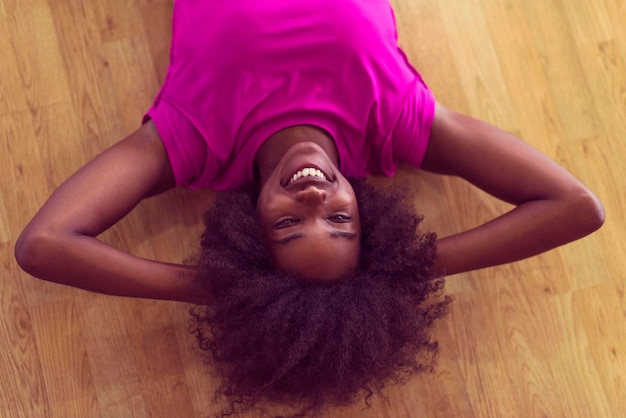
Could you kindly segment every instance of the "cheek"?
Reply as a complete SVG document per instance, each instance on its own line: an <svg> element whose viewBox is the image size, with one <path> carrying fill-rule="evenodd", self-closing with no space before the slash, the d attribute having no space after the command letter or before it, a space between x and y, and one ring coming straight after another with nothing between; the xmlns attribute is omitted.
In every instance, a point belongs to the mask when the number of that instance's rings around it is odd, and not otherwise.
<svg viewBox="0 0 626 418"><path fill-rule="evenodd" d="M257 202L257 207L256 209L261 219L267 219L276 210L276 206L279 199L269 191L264 188L259 195Z"/></svg>
<svg viewBox="0 0 626 418"><path fill-rule="evenodd" d="M275 223L278 219L286 214L291 212L287 202L279 196L278 196L265 199L259 198L256 210L259 223L265 240L267 240L273 229Z"/></svg>
<svg viewBox="0 0 626 418"><path fill-rule="evenodd" d="M267 245L268 236L271 224L272 224L270 213L267 201L260 196L257 202L256 213L258 222L262 233L263 239Z"/></svg>
<svg viewBox="0 0 626 418"><path fill-rule="evenodd" d="M341 205L349 209L352 214L353 219L360 224L360 219L359 212L358 203L354 194L350 192L346 191L346 192L342 193L340 197Z"/></svg>
<svg viewBox="0 0 626 418"><path fill-rule="evenodd" d="M285 206L280 203L279 199L274 199L272 200L267 200L259 201L257 205L257 213L260 219L263 224L272 224L277 217L281 216L280 214L285 211Z"/></svg>

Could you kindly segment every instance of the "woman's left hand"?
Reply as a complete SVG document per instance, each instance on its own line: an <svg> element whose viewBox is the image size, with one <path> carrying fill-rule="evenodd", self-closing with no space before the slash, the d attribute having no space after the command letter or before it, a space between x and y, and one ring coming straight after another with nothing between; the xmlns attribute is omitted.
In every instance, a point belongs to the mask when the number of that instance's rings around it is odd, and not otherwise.
<svg viewBox="0 0 626 418"><path fill-rule="evenodd" d="M580 238L600 228L604 221L604 209L596 196L570 173L550 159L519 139L495 127L437 105L436 114L431 133L429 145L422 165L423 169L437 173L460 176L491 195L517 206L513 210L478 227L438 240L439 263L443 266L448 275L516 261L532 256Z"/></svg>

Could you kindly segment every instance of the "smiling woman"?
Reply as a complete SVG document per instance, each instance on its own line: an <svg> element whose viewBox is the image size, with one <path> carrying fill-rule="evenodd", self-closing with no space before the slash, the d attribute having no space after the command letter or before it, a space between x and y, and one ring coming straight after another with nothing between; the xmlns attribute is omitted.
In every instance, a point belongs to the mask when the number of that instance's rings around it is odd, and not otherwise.
<svg viewBox="0 0 626 418"><path fill-rule="evenodd" d="M441 317L448 302L430 299L444 287L442 276L521 260L585 236L603 225L604 211L595 194L564 169L511 134L436 104L434 95L398 46L393 10L387 0L292 0L188 1L175 1L171 59L166 78L140 128L71 175L53 194L25 228L14 248L20 266L35 277L108 294L199 303L192 313L200 348L212 352L211 361L222 377L222 392L235 404L250 406L263 401L290 402L318 412L329 405L344 404L433 366L438 347L427 335L434 320ZM141 200L178 186L225 191L207 217L197 265L179 265L143 259L106 245L96 237L127 215ZM472 229L437 239L434 234L416 232L420 219L398 191L380 192L356 180L374 174L393 176L401 163L440 174L458 176L516 208ZM254 188L254 193L234 191L244 187Z"/></svg>
<svg viewBox="0 0 626 418"><path fill-rule="evenodd" d="M269 138L259 150L256 160L260 175L261 189L257 204L257 208L266 245L276 268L305 280L328 282L340 279L356 270L360 251L359 238L361 230L357 200L350 184L338 169L337 153L333 142L324 132L312 127L303 126L284 130Z"/></svg>

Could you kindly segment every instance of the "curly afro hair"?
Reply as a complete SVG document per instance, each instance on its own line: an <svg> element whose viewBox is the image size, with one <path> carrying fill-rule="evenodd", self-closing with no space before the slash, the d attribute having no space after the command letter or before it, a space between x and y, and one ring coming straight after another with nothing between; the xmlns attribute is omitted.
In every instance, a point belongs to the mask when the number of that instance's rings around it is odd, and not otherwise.
<svg viewBox="0 0 626 418"><path fill-rule="evenodd" d="M296 405L300 412L297 416L320 413L328 407L347 405L363 397L368 406L371 396L390 383L402 383L415 373L433 370L439 346L428 337L433 321L444 316L449 298L440 298L444 285L442 274L435 269L436 250L434 233L417 233L421 217L415 215L405 189L377 190L363 180L351 182L357 197L362 227L360 266L351 276L330 284L305 283L274 269L264 244L255 209L255 193L251 190L221 193L205 219L206 229L202 236L198 272L194 278L194 285L207 298L191 310L192 322L190 329L222 383L215 396L224 395L230 402L230 410L221 415L245 411L262 404Z"/></svg>

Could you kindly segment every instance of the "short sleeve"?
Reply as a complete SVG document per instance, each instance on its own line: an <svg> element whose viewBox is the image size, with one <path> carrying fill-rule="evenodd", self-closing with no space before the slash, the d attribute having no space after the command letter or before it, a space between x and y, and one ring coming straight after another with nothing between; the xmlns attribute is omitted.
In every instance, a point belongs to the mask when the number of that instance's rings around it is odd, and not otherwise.
<svg viewBox="0 0 626 418"><path fill-rule="evenodd" d="M396 161L406 163L414 167L420 167L427 149L431 130L434 119L436 102L432 93L419 76L405 98L405 101L392 132L393 154Z"/></svg>
<svg viewBox="0 0 626 418"><path fill-rule="evenodd" d="M177 186L184 186L190 188L198 188L195 182L202 173L207 162L207 145L200 134L190 121L174 106L161 96L144 116L144 122L151 119L154 123L164 145L173 171Z"/></svg>

